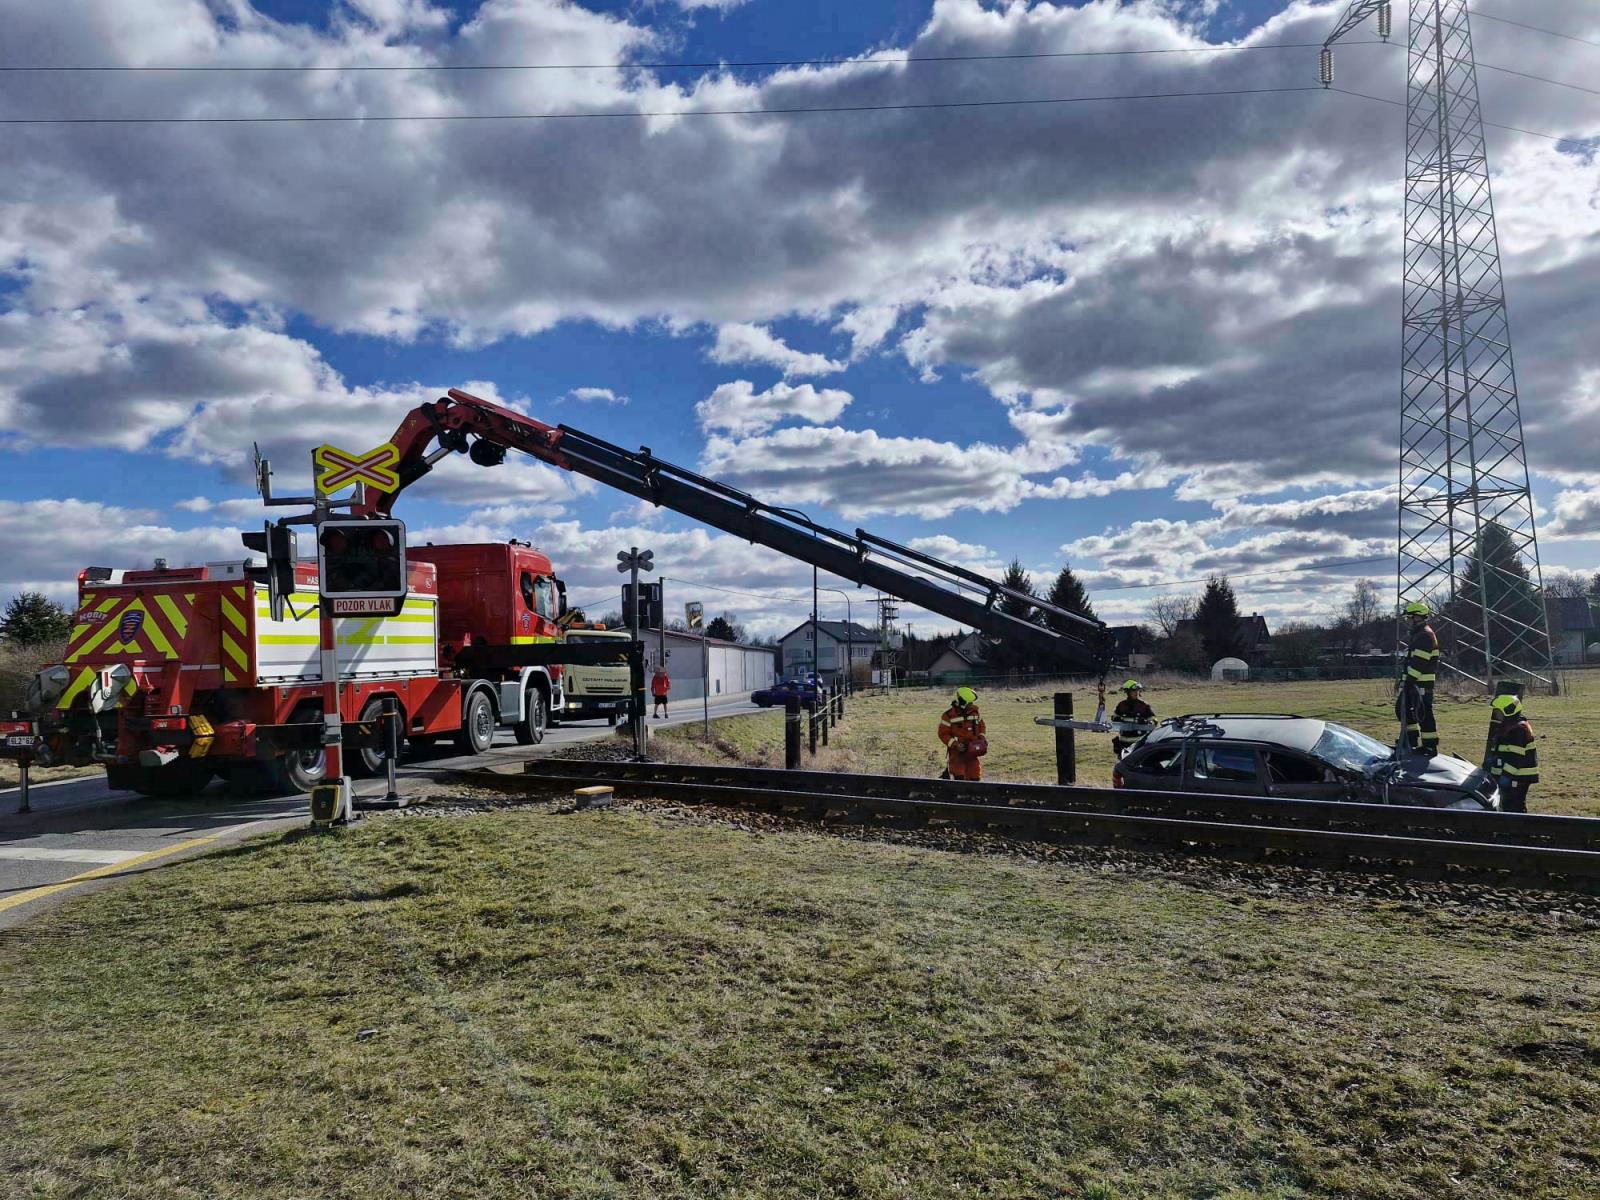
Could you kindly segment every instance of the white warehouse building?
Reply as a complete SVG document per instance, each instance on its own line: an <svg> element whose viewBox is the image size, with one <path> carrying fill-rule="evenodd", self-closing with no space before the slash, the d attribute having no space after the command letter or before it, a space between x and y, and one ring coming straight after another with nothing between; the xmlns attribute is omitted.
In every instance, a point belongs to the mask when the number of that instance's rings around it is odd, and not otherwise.
<svg viewBox="0 0 1600 1200"><path fill-rule="evenodd" d="M712 701L743 698L753 691L771 686L776 680L776 655L773 648L745 645L708 637L704 642L709 668L710 697ZM702 639L698 636L672 631L642 630L640 634L646 661L646 689L648 698L650 676L664 651L667 671L671 681L670 701L700 701L704 691L702 684Z"/></svg>

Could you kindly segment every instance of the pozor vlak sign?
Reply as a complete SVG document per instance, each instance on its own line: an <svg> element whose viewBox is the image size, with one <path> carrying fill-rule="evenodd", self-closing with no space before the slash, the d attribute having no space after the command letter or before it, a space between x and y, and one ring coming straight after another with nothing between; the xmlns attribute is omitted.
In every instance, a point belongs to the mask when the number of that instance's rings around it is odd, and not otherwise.
<svg viewBox="0 0 1600 1200"><path fill-rule="evenodd" d="M319 593L327 612L335 616L392 616L400 613L408 589L404 523L398 520L325 519L318 528Z"/></svg>

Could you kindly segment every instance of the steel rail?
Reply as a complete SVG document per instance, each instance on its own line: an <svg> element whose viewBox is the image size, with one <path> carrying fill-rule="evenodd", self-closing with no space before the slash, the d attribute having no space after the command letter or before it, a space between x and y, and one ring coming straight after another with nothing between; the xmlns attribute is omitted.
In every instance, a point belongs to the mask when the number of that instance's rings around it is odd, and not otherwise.
<svg viewBox="0 0 1600 1200"><path fill-rule="evenodd" d="M750 768L538 759L527 762L520 776L467 770L451 774L516 794L538 793L606 782L623 795L781 811L795 809L815 819L842 812L850 820L890 817L1011 831L1061 841L1256 857L1266 854L1345 869L1420 872L1433 876L1466 871L1472 882L1592 891L1600 887L1599 820L1327 802L1000 783L981 783Z"/></svg>
<svg viewBox="0 0 1600 1200"><path fill-rule="evenodd" d="M1304 828L1323 828L1600 852L1600 819L1287 798L1028 784L1000 781L976 783L907 777L735 767L706 767L656 763L625 763L584 760L534 759L523 766L527 776L549 773L611 780L715 783L798 792L962 801L976 803L1208 819L1241 824L1284 824Z"/></svg>

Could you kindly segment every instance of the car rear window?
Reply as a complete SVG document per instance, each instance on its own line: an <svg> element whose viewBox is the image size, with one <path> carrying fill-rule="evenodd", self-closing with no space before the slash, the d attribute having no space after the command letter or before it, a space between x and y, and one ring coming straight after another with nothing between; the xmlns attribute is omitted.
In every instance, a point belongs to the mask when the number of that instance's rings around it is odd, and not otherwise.
<svg viewBox="0 0 1600 1200"><path fill-rule="evenodd" d="M1250 748L1222 746L1196 747L1192 761L1191 772L1193 779L1221 781L1254 782L1256 778L1255 752Z"/></svg>

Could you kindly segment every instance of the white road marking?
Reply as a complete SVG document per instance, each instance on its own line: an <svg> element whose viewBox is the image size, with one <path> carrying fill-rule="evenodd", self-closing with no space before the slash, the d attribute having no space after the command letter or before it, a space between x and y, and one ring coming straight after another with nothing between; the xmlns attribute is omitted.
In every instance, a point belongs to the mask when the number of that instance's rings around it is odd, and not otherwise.
<svg viewBox="0 0 1600 1200"><path fill-rule="evenodd" d="M145 851L83 848L49 848L8 845L0 845L0 860L6 860L96 863L110 865L121 863L141 855Z"/></svg>

